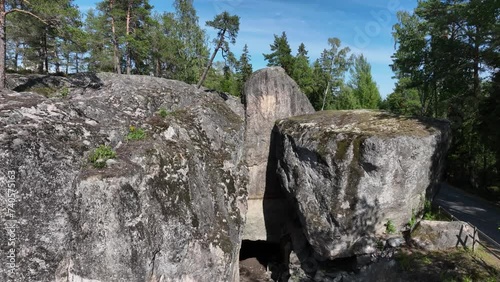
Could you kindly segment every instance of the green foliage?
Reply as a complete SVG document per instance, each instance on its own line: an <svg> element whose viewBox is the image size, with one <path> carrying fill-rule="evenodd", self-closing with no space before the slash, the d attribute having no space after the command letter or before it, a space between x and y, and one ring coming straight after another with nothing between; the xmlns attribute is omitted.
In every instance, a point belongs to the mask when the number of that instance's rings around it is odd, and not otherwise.
<svg viewBox="0 0 500 282"><path fill-rule="evenodd" d="M141 140L145 138L146 136L146 134L143 129L139 128L137 128L134 126L130 126L129 128L129 132L127 135L126 139L129 140Z"/></svg>
<svg viewBox="0 0 500 282"><path fill-rule="evenodd" d="M252 74L253 72L253 68L251 62L250 64L251 59L248 48L247 44L245 44L243 50L236 67L237 92L237 96L239 96L243 97L244 86L246 82Z"/></svg>
<svg viewBox="0 0 500 282"><path fill-rule="evenodd" d="M309 61L309 57L307 56L308 52L305 46L302 42L298 49L298 51L293 61L293 69L291 75L292 79L296 81L303 93L309 96L313 89L314 78L313 75L313 70L310 65Z"/></svg>
<svg viewBox="0 0 500 282"><path fill-rule="evenodd" d="M484 260L471 253L458 250L451 250L440 252L422 252L415 249L410 250L402 250L395 255L395 258L403 272L401 273L403 280L414 281L498 281L498 270L491 266L489 260Z"/></svg>
<svg viewBox="0 0 500 282"><path fill-rule="evenodd" d="M379 251L383 251L384 249L384 241L379 240L378 242L377 240L377 246L376 246Z"/></svg>
<svg viewBox="0 0 500 282"><path fill-rule="evenodd" d="M392 234L396 233L397 230L393 222L389 219L386 224L386 233L388 234Z"/></svg>
<svg viewBox="0 0 500 282"><path fill-rule="evenodd" d="M285 32L283 32L281 36L274 34L274 42L270 45L271 53L267 54L263 54L264 59L268 61L268 66L278 66L282 67L289 76L292 76L293 72L294 59L291 53L291 49Z"/></svg>
<svg viewBox="0 0 500 282"><path fill-rule="evenodd" d="M412 260L410 256L406 252L402 252L396 256L396 258L399 263L399 264L403 271L407 271L411 269L412 265Z"/></svg>
<svg viewBox="0 0 500 282"><path fill-rule="evenodd" d="M163 118L167 117L169 114L169 113L166 109L162 108L158 111L158 114Z"/></svg>
<svg viewBox="0 0 500 282"><path fill-rule="evenodd" d="M397 50L393 56L393 69L399 81L395 90L382 105L385 109L399 114L424 116L449 119L452 123L452 136L454 136L448 156L448 180L453 183L472 188L481 193L487 194L486 188L498 181L500 168L499 137L497 129L500 104L497 79L500 62L498 51L499 44L497 39L500 34L498 27L498 6L496 0L474 1L443 1L428 0L419 2L417 8L412 12L398 12L398 23L393 27Z"/></svg>
<svg viewBox="0 0 500 282"><path fill-rule="evenodd" d="M412 229L415 225L417 222L417 220L416 215L414 210L412 208L412 215L408 223L409 228Z"/></svg>
<svg viewBox="0 0 500 282"><path fill-rule="evenodd" d="M320 69L325 73L320 76L322 77L326 77L326 86L323 90L322 96L321 109L333 109L337 108L335 105L335 99L338 95L344 84L345 73L347 72L352 64L353 57L349 55L350 49L347 47L341 48L341 41L337 38L328 38L329 49L323 51L319 60Z"/></svg>
<svg viewBox="0 0 500 282"><path fill-rule="evenodd" d="M81 15L76 7L71 0L60 0L56 1L48 0L40 0L36 1L7 1L7 6L11 9L17 9L25 11L26 13L13 12L7 15L6 20L7 48L8 48L6 60L8 68L15 70L26 68L36 69L40 73L46 73L53 69L57 72L62 72L63 65L67 73L69 67L74 66L74 57L78 54L82 54L85 50L84 37L81 28Z"/></svg>
<svg viewBox="0 0 500 282"><path fill-rule="evenodd" d="M89 157L89 161L91 162L94 167L100 169L106 167L106 162L108 159L112 159L116 158L116 154L112 149L110 146L105 145L101 145L93 151Z"/></svg>
<svg viewBox="0 0 500 282"><path fill-rule="evenodd" d="M236 15L231 15L225 11L223 13L216 15L212 21L207 21L206 25L215 29L218 31L218 37L214 39L215 48L213 53L197 85L198 88L203 84L215 58L219 50L223 51L222 52L222 57L227 58L227 56L233 56L228 60L233 61L234 55L230 52L229 43L235 44L236 40L239 30L239 24L240 18Z"/></svg>
<svg viewBox="0 0 500 282"><path fill-rule="evenodd" d="M371 66L363 55L358 56L354 56L354 63L353 68L351 72L351 80L349 85L353 90L353 95L357 100L360 108L367 109L378 109L381 102L381 98L376 84L373 80L371 73Z"/></svg>
<svg viewBox="0 0 500 282"><path fill-rule="evenodd" d="M60 92L61 97L65 98L66 97L69 95L69 91L70 92L68 87L65 87L61 89Z"/></svg>
<svg viewBox="0 0 500 282"><path fill-rule="evenodd" d="M356 109L362 108L359 102L359 100L357 96L356 98L355 90L351 88L352 87L346 85L342 85L340 89L341 89L339 94L335 101L334 105L335 109L341 110L345 110Z"/></svg>

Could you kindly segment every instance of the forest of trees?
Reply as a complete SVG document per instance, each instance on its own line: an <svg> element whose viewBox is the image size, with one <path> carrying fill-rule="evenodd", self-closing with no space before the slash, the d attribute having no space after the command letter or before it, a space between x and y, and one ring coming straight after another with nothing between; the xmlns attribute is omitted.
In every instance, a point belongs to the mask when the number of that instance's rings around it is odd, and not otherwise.
<svg viewBox="0 0 500 282"><path fill-rule="evenodd" d="M413 12L403 11L397 14L398 22L393 29L395 48L392 67L397 81L394 91L383 102L371 74L371 66L362 54L354 54L335 37L325 39L325 48L316 60L311 60L304 42L294 52L289 44L286 32L275 35L267 53L263 55L269 66L281 66L297 83L310 100L316 110L329 109L383 109L397 114L425 117L446 118L452 122L453 142L448 158L448 179L456 184L489 193L488 187L499 186L500 170L500 67L499 48L500 21L498 0L422 0ZM58 73L62 75L77 72L108 72L149 75L174 79L240 96L245 82L253 71L249 49L246 44L238 59L234 54L232 48L237 40L240 21L238 16L223 12L204 24L200 24L192 0L173 0L173 12L156 12L147 0L102 0L84 16L71 0L0 0L0 26L5 25L4 47L6 61L4 67L10 72ZM217 37L209 40L206 29L217 31Z"/></svg>
<svg viewBox="0 0 500 282"><path fill-rule="evenodd" d="M6 69L11 72L26 72L67 74L85 71L151 75L179 80L239 96L243 92L244 83L253 71L248 45L244 46L240 57L236 58L231 47L236 42L239 29L239 17L225 12L214 16L213 20L201 26L192 0L175 0L173 4L174 12L161 13L154 11L148 0L103 0L83 16L71 0L39 0L35 1L7 0L4 3L6 34ZM304 43L300 45L296 55L292 54L285 31L270 45L271 53L264 55L270 66L282 66L291 77L295 79L303 91L311 100L316 109L336 109L377 108L381 99L376 85L371 76L371 69L365 57L350 54L349 48L341 48L341 41L336 38L327 39L327 47L318 59L311 63ZM210 41L204 28L216 30L218 36ZM345 83L346 75L350 71L351 80ZM219 53L223 61L214 61Z"/></svg>
<svg viewBox="0 0 500 282"><path fill-rule="evenodd" d="M396 45L392 67L398 80L395 90L384 102L382 107L390 111L401 114L440 118L451 120L453 140L448 157L448 180L459 186L465 186L486 195L500 197L498 189L500 185L500 59L500 6L498 0L427 0L419 2L417 8L412 12L401 12L397 14L399 22L393 27L393 35Z"/></svg>

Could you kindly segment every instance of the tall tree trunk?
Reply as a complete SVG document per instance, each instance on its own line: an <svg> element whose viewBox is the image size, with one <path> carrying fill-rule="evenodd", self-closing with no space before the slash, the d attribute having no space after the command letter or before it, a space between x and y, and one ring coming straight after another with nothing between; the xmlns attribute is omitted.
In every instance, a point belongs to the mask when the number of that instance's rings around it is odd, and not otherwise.
<svg viewBox="0 0 500 282"><path fill-rule="evenodd" d="M75 53L75 72L78 73L79 73L79 58L78 53Z"/></svg>
<svg viewBox="0 0 500 282"><path fill-rule="evenodd" d="M479 31L480 33L479 27L476 27L476 32L474 40L474 60L473 64L474 78L474 83L473 87L474 87L473 91L474 91L475 98L479 99L480 95L480 78L479 73L480 69L480 44L479 40L480 36Z"/></svg>
<svg viewBox="0 0 500 282"><path fill-rule="evenodd" d="M121 70L119 56L119 49L115 26L115 20L113 14L113 10L114 0L110 0L109 2L110 12L111 24L112 32L113 52L113 56L114 68L117 74L121 74Z"/></svg>
<svg viewBox="0 0 500 282"><path fill-rule="evenodd" d="M156 61L155 68L155 75L156 77L160 77L160 69L161 65L160 60L158 57L155 61Z"/></svg>
<svg viewBox="0 0 500 282"><path fill-rule="evenodd" d="M41 39L40 44L42 47L41 49L37 50L39 60L38 61L37 72L40 74L42 74L44 69L44 65L43 46L43 42Z"/></svg>
<svg viewBox="0 0 500 282"><path fill-rule="evenodd" d="M226 30L224 29L221 34L219 40L218 44L211 57L197 85L198 90L199 89L205 80L209 70L211 67L216 55L218 51L221 47L224 40L224 38Z"/></svg>
<svg viewBox="0 0 500 282"><path fill-rule="evenodd" d="M14 69L17 73L18 70L18 67L19 53L21 43L17 42L16 43L14 58Z"/></svg>
<svg viewBox="0 0 500 282"><path fill-rule="evenodd" d="M130 27L132 3L132 0L129 0L128 4L126 22L126 69L127 75L130 75L131 73L131 64L130 47L129 43Z"/></svg>
<svg viewBox="0 0 500 282"><path fill-rule="evenodd" d="M6 69L5 70L6 56L6 46L5 25L6 14L5 9L5 0L0 0L0 63L1 61L0 68L0 89L4 89L5 87L5 83L6 77L5 73Z"/></svg>
<svg viewBox="0 0 500 282"><path fill-rule="evenodd" d="M47 32L44 36L43 41L43 51L44 65L45 73L47 73L49 72L48 59L48 54L47 37Z"/></svg>
<svg viewBox="0 0 500 282"><path fill-rule="evenodd" d="M67 52L66 57L66 62L65 71L66 75L69 74L70 57L70 52Z"/></svg>
<svg viewBox="0 0 500 282"><path fill-rule="evenodd" d="M330 81L328 81L327 86L324 92L324 94L322 106L321 110L324 110L326 102L326 98L328 93L328 91L330 87Z"/></svg>

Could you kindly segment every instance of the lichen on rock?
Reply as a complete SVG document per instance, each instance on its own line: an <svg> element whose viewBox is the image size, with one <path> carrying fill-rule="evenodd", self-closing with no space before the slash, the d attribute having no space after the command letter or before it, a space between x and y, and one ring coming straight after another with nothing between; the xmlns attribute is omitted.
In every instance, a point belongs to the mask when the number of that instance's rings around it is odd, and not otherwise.
<svg viewBox="0 0 500 282"><path fill-rule="evenodd" d="M0 181L4 183L6 171L15 170L18 175L16 186L19 195L16 213L18 222L17 271L13 279L39 281L66 281L70 279L91 281L235 281L238 276L238 256L245 219L247 171L243 156L244 123L241 114L243 106L228 96L224 99L217 94L198 90L193 86L180 82L145 76L128 76L105 73L92 76L91 82L97 87L86 87L71 82L71 78L61 78L61 85L70 85L72 89L67 97L48 98L32 92L2 91L0 96ZM116 151L116 158L104 168L94 168L87 159L90 153L103 143ZM147 137L131 141L126 138L131 125L142 129ZM17 79L13 84L17 88L38 83L30 83L28 79ZM7 281L7 272L0 272L0 280ZM171 114L161 117L158 113L161 108ZM7 250L2 245L1 253L4 258ZM7 218L1 217L0 222L2 226Z"/></svg>
<svg viewBox="0 0 500 282"><path fill-rule="evenodd" d="M329 259L354 255L366 248L358 246L362 239L379 235L385 231L385 225L390 219L400 231L411 217L412 212L422 207L426 194L431 195L435 184L439 179L450 137L448 122L437 120L422 120L396 116L382 112L363 110L353 111L325 111L307 115L297 116L277 121L275 131L278 171L282 187L286 192L290 201L294 206L308 242L320 256Z"/></svg>

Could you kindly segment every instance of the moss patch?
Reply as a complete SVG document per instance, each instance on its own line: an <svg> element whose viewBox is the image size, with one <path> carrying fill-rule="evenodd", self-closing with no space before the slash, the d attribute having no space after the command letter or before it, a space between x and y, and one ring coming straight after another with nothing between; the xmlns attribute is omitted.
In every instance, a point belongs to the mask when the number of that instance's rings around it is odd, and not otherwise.
<svg viewBox="0 0 500 282"><path fill-rule="evenodd" d="M322 111L312 114L293 117L278 122L279 126L284 129L289 128L295 128L303 126L308 127L314 126L324 131L329 130L339 133L357 133L365 135L370 135L382 137L409 136L423 137L428 136L436 132L436 130L446 127L447 122L443 121L426 119L427 120L406 117L389 114L384 112L364 110L354 110L352 111Z"/></svg>

